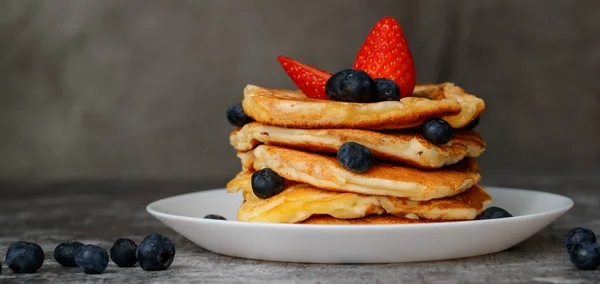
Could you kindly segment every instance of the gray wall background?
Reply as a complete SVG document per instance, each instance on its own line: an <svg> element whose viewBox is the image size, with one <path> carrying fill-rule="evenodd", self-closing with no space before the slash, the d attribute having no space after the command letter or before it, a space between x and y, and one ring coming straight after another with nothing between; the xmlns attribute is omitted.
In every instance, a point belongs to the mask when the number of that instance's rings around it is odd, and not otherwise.
<svg viewBox="0 0 600 284"><path fill-rule="evenodd" d="M408 38L417 66L418 83L453 81L486 100L487 108L479 128L489 146L481 160L484 176L527 175L569 173L600 174L600 1L284 1L182 0L118 1L50 0L44 1L4 0L0 5L0 179L79 179L130 178L227 180L239 170L239 163L228 142L229 127L225 118L226 107L241 99L242 88L248 83L273 87L292 88L293 84L279 66L274 56L282 54L331 71L351 67L356 52L370 29L379 18L389 14L399 20Z"/></svg>

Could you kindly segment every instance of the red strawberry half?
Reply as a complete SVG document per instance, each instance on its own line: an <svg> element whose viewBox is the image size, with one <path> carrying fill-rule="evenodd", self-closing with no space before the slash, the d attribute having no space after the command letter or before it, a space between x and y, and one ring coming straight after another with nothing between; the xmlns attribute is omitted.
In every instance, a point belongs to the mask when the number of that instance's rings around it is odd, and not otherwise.
<svg viewBox="0 0 600 284"><path fill-rule="evenodd" d="M328 100L328 98L325 92L325 84L332 74L326 71L320 70L314 67L300 63L290 58L282 56L278 56L277 58L282 67L298 88L307 96L311 98Z"/></svg>
<svg viewBox="0 0 600 284"><path fill-rule="evenodd" d="M362 70L366 72L373 78L387 78L396 82L400 89L401 97L411 96L416 82L415 69L413 59L409 47L399 23L393 17L385 17L376 23L363 44L360 48L354 63L354 69Z"/></svg>

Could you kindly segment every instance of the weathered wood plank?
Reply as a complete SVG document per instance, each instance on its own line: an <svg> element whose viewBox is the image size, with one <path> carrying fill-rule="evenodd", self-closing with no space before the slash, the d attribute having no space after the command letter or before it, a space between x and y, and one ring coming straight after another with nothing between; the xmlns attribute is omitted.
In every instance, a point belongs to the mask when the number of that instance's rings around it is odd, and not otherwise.
<svg viewBox="0 0 600 284"><path fill-rule="evenodd" d="M4 263L4 255L9 245L16 240L26 240L39 243L46 252L46 262L38 273L30 275L15 275L4 265L0 279L0 283L22 282L33 283L51 282L56 283L74 282L79 283L176 283L187 282L216 283L441 283L598 283L600 279L599 271L577 271L571 265L563 248L561 239L565 232L576 226L585 226L600 232L600 221L597 211L600 201L596 186L600 182L599 178L558 176L519 179L512 177L493 182L508 186L543 189L564 194L574 199L577 205L563 217L544 230L523 243L503 252L479 257L448 261L377 265L319 265L267 262L233 258L214 254L194 245L164 226L143 210L146 204L156 199L212 186L204 183L100 182L28 183L0 183L0 258ZM128 237L139 243L150 232L164 233L175 242L177 252L173 265L166 271L149 273L138 268L120 269L111 263L104 274L95 276L85 275L76 269L61 268L53 259L52 252L59 242L72 239L99 245L108 249L117 238Z"/></svg>

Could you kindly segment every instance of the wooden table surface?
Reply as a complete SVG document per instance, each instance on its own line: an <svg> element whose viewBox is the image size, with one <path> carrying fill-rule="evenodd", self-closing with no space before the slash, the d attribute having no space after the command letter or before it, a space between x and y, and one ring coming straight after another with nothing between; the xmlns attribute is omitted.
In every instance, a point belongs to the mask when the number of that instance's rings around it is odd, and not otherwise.
<svg viewBox="0 0 600 284"><path fill-rule="evenodd" d="M508 250L494 254L464 259L433 262L374 265L320 265L268 262L233 258L212 253L197 246L172 231L146 212L144 207L151 201L171 195L218 187L219 183L191 182L133 182L129 181L67 182L0 182L0 254L3 264L0 283L39 283L43 282L62 283L179 283L183 282L208 283L474 283L600 283L600 271L577 271L571 264L562 246L562 235L571 228L584 225L600 233L600 175L512 177L487 180L485 184L543 190L559 193L572 198L576 205L564 216L528 240ZM139 268L119 268L111 262L102 275L85 275L76 268L62 268L53 259L52 253L58 242L75 239L85 243L96 244L108 249L117 238L128 237L139 243L143 237L153 232L165 234L176 244L177 252L174 262L166 272L146 272ZM45 251L46 259L38 273L18 275L9 270L4 263L4 256L9 245L19 239L39 243Z"/></svg>

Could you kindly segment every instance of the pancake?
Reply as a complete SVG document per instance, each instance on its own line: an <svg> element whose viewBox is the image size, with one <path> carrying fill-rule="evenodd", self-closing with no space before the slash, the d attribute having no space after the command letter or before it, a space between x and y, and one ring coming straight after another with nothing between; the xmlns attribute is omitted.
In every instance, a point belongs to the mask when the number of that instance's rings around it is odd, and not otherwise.
<svg viewBox="0 0 600 284"><path fill-rule="evenodd" d="M345 169L340 165L335 157L329 155L319 154L275 146L259 145L253 150L254 156L253 166L255 170L269 168L286 179L309 184L319 188L337 191L361 193L361 194L390 196L408 198L412 200L428 200L450 196L460 193L474 185L481 180L478 165L474 159L466 159L456 164L433 170L425 170L401 164L395 164L376 160L373 165L368 171L359 174Z"/></svg>
<svg viewBox="0 0 600 284"><path fill-rule="evenodd" d="M246 152L238 152L237 155L238 157L241 161L242 166L242 170L247 171L253 171L254 169L253 162L254 164L254 155L253 151L250 151Z"/></svg>
<svg viewBox="0 0 600 284"><path fill-rule="evenodd" d="M318 189L309 185L286 181L285 190L279 194L268 199L261 199L255 196L252 191L251 180L252 172L245 171L240 173L226 185L229 192L235 192L239 190L243 191L245 202L239 207L237 219L240 221L255 222L286 223L295 223L306 219L315 214L330 214L339 218L359 218L371 214L381 214L385 212L383 208L379 206L379 202L377 197L362 196L354 193L341 193Z"/></svg>
<svg viewBox="0 0 600 284"><path fill-rule="evenodd" d="M249 151L261 143L272 145L288 147L306 150L314 152L321 152L334 154L345 142L351 141L356 142L370 149L376 158L405 163L422 168L439 168L445 165L450 165L462 160L466 157L476 158L485 150L485 143L479 134L471 130L457 130L449 143L437 146L429 142L415 132L404 132L396 131L383 133L369 130L349 129L296 129L271 126L256 122L253 122L233 131L230 136L230 143L237 151Z"/></svg>
<svg viewBox="0 0 600 284"><path fill-rule="evenodd" d="M416 85L413 92L418 95L430 98L436 100L442 98L453 99L459 102L461 106L461 112L458 114L441 117L445 120L454 128L461 128L469 124L474 119L481 115L485 109L485 104L483 100L471 94L466 93L463 89L451 83L445 83L441 84L430 84Z"/></svg>
<svg viewBox="0 0 600 284"><path fill-rule="evenodd" d="M481 186L476 185L460 194L451 197L426 201L413 201L402 198L382 196L372 196L354 193L338 192L320 189L313 186L286 180L283 192L268 199L260 199L252 193L251 178L252 172L243 171L227 184L228 191L233 193L242 190L245 200L238 210L238 220L250 222L285 223L298 223L317 215L325 215L340 219L354 219L372 215L390 214L404 219L447 220L471 220L484 210L491 201L491 198Z"/></svg>
<svg viewBox="0 0 600 284"><path fill-rule="evenodd" d="M419 224L436 222L431 220L421 219L411 219L399 217L392 215L375 215L367 216L363 218L351 219L341 219L326 215L319 215L307 219L300 224L336 225L370 225L393 224Z"/></svg>
<svg viewBox="0 0 600 284"><path fill-rule="evenodd" d="M296 128L337 128L370 129L378 130L385 129L404 129L419 126L425 121L432 118L448 118L451 125L457 129L466 125L484 110L483 100L465 93L464 90L449 83L437 85L417 85L415 94L426 98L410 96L397 101L388 101L372 103L356 103L314 99L306 97L301 91L274 89L269 89L253 85L247 85L244 89L243 108L246 114L255 120L269 125Z"/></svg>

